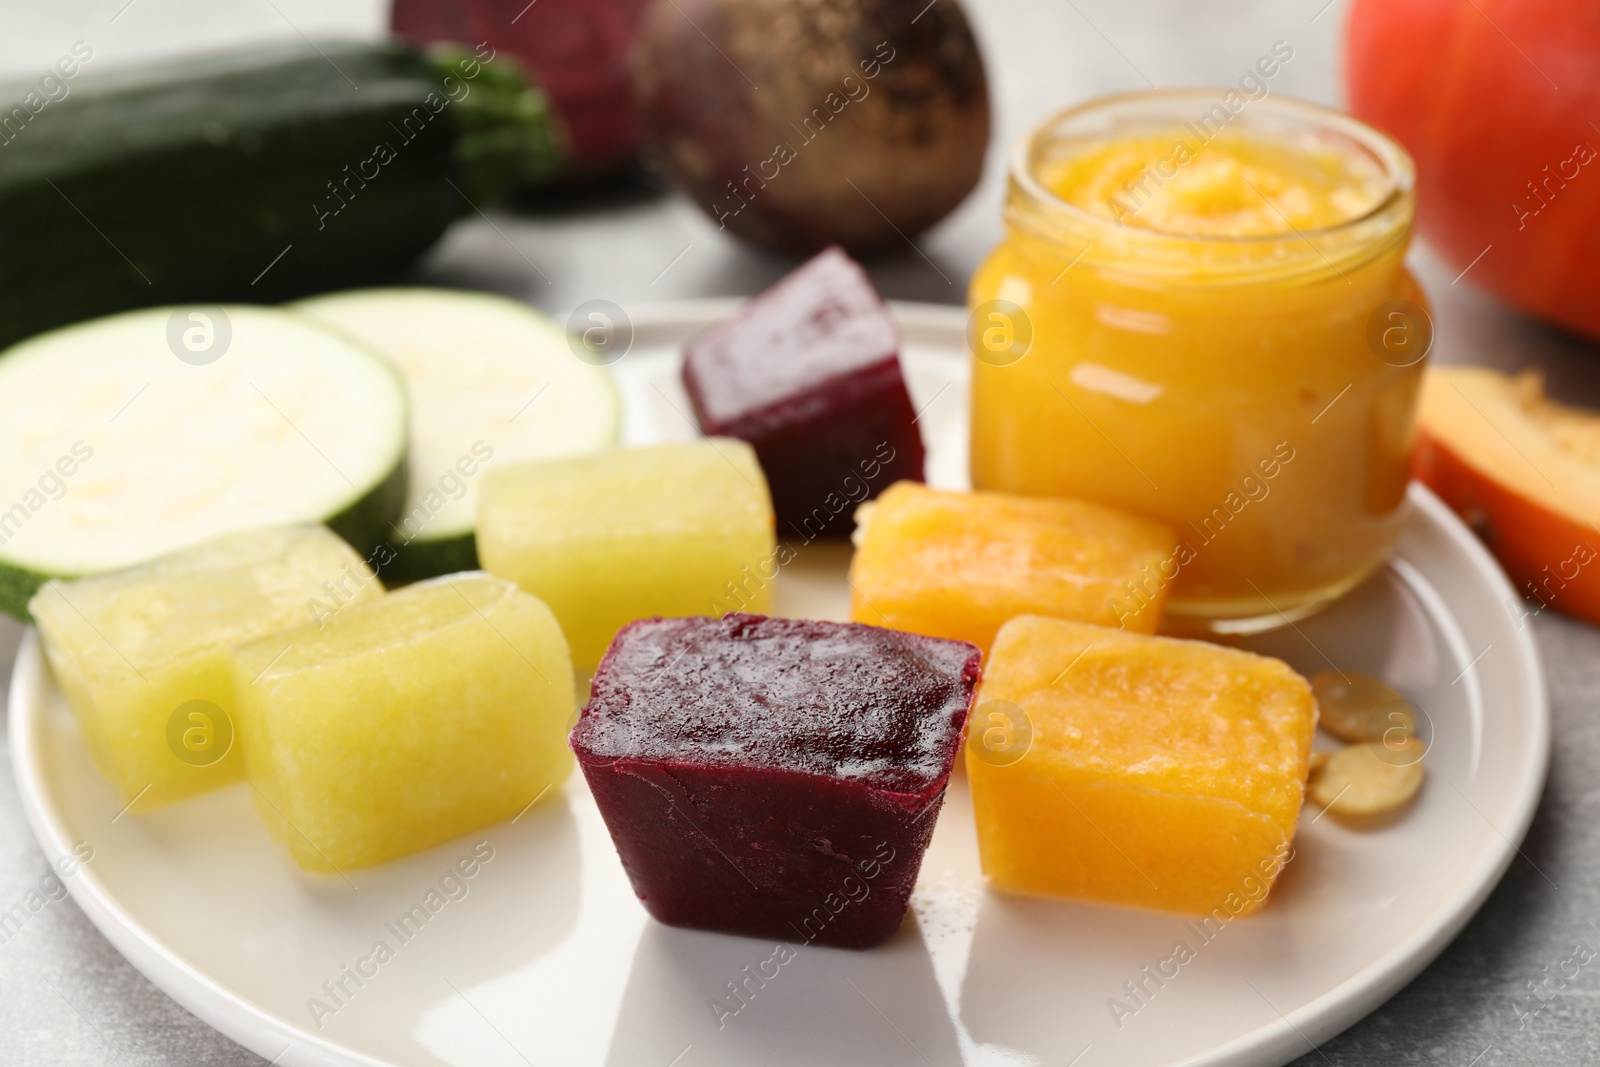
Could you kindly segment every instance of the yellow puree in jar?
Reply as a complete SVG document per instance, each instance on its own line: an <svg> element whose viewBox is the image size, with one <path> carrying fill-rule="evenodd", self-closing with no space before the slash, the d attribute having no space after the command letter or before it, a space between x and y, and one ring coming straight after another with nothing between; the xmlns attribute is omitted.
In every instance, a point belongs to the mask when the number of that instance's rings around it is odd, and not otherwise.
<svg viewBox="0 0 1600 1067"><path fill-rule="evenodd" d="M1092 213L1158 233L1212 237L1257 237L1324 229L1366 214L1385 197L1387 184L1381 171L1367 160L1332 147L1276 141L1225 129L1196 151L1197 138L1185 131L1106 142L1048 166L1041 176L1049 189L1064 201Z"/></svg>
<svg viewBox="0 0 1600 1067"><path fill-rule="evenodd" d="M969 296L975 310L972 475L976 488L1093 499L1168 521L1181 532L1174 558L1127 595L1130 614L1154 585L1171 583L1168 613L1176 629L1251 629L1228 622L1307 613L1356 583L1381 562L1401 521L1421 364L1375 354L1368 325L1392 300L1425 301L1403 264L1412 206L1393 212L1394 179L1357 146L1329 138L1270 136L1227 127L1204 138L1186 124L1120 138L1056 143L1029 161L1040 194L1014 188L1008 208L1009 236L976 272ZM1017 336L1032 334L1020 359Z"/></svg>

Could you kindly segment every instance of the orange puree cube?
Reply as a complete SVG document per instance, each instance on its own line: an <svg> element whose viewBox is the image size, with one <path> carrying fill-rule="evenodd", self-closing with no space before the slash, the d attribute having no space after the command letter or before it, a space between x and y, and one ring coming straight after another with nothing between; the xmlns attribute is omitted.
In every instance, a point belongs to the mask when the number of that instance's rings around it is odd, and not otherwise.
<svg viewBox="0 0 1600 1067"><path fill-rule="evenodd" d="M858 545L851 569L852 620L931 636L969 641L987 652L1002 624L1020 614L1038 614L1073 619L1149 633L1156 631L1174 568L1175 532L1163 525L1106 506L1078 500L1038 498L990 492L965 493L930 489L918 483L901 482L891 486L859 520Z"/></svg>
<svg viewBox="0 0 1600 1067"><path fill-rule="evenodd" d="M1309 684L1281 661L1203 642L1154 637L1056 619L1022 615L1003 626L996 639L968 730L966 758L985 875L1001 889L1229 918L1258 910L1288 857L1304 792L1317 711Z"/></svg>

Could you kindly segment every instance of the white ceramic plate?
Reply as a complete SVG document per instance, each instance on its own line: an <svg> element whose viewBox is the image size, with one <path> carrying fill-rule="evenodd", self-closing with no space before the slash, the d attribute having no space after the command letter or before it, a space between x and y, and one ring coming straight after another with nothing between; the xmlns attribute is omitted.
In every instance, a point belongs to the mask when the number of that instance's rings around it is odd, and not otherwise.
<svg viewBox="0 0 1600 1067"><path fill-rule="evenodd" d="M1203 939L1179 916L991 894L980 878L966 781L955 777L904 928L887 946L863 954L809 946L738 1003L728 988L775 953L771 943L657 926L635 901L581 775L573 775L562 795L506 823L379 869L323 878L294 870L255 820L242 786L145 817L123 814L110 788L96 776L30 632L15 669L9 723L16 778L34 833L51 859L87 846L94 856L67 881L82 910L138 969L201 1018L275 1064L682 1067L768 1065L1282 1064L1355 1021L1413 977L1465 923L1507 868L1536 808L1548 760L1549 718L1535 646L1508 606L1520 603L1478 541L1430 495L1414 489L1414 514L1390 566L1323 615L1250 642L1310 673L1332 664L1385 676L1425 710L1432 741L1424 793L1406 817L1379 832L1355 832L1307 811L1291 864L1264 911ZM936 484L963 484L966 446L964 315L957 309L901 306L909 371ZM641 441L692 436L676 374L676 345L730 307L721 301L637 313L635 347L614 369L626 392L628 437ZM779 577L779 612L839 618L847 611L846 547L812 545ZM1158 987L1144 975L1182 941L1194 956ZM448 868L470 855L491 856L469 880L440 883ZM1111 998L1138 1009L1114 1019ZM426 921L398 922L419 903ZM1145 996L1130 1000L1127 982L1144 983Z"/></svg>

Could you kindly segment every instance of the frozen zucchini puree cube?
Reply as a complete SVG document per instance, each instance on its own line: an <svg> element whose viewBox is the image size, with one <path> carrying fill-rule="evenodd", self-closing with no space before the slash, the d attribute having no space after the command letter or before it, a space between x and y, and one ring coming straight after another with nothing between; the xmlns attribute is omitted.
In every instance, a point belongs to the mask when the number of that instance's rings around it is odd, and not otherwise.
<svg viewBox="0 0 1600 1067"><path fill-rule="evenodd" d="M511 584L477 571L413 584L364 607L242 647L232 657L241 733L258 813L303 869L343 871L386 861L516 815L565 779L573 763L564 738L575 707L572 667L562 633L548 607Z"/></svg>
<svg viewBox="0 0 1600 1067"><path fill-rule="evenodd" d="M980 653L971 645L854 624L731 614L723 618L645 619L623 629L607 653L570 741L640 902L662 923L781 940L866 949L891 936L900 925L948 782L977 681Z"/></svg>
<svg viewBox="0 0 1600 1067"><path fill-rule="evenodd" d="M237 780L242 776L229 649L269 634L332 616L347 607L380 598L384 591L356 552L325 527L308 525L259 529L224 536L120 572L76 580L49 582L29 601L52 671L73 708L95 764L135 812L149 810Z"/></svg>
<svg viewBox="0 0 1600 1067"><path fill-rule="evenodd" d="M595 666L615 633L626 623L645 617L717 614L733 610L763 611L770 604L776 568L773 513L766 481L750 445L727 438L618 450L591 456L494 467L484 473L476 544L483 567L545 601L559 619L580 669Z"/></svg>
<svg viewBox="0 0 1600 1067"><path fill-rule="evenodd" d="M1166 597L1176 538L1171 528L1113 508L1079 500L1036 498L992 492L950 492L904 481L891 486L871 507L859 513L858 549L851 565L852 617L856 621L971 642L987 651L1001 625L1019 614L1041 614L1150 633L1156 631Z"/></svg>
<svg viewBox="0 0 1600 1067"><path fill-rule="evenodd" d="M1317 711L1308 683L1279 660L1197 641L1160 638L1039 616L1021 616L1002 626L990 656L965 750L983 868L993 885L1008 890L1230 918L1258 910L1288 856L1302 802Z"/></svg>

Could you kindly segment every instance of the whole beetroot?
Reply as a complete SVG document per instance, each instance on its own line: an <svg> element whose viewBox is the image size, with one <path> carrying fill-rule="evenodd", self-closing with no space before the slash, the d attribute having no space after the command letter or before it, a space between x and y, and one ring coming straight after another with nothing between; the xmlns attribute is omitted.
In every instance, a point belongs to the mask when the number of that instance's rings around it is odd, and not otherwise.
<svg viewBox="0 0 1600 1067"><path fill-rule="evenodd" d="M900 244L942 219L966 197L981 175L989 131L988 93L982 58L957 0L658 0L644 14L633 59L634 90L647 153L719 226L762 246L802 254L836 243L861 254Z"/></svg>
<svg viewBox="0 0 1600 1067"><path fill-rule="evenodd" d="M475 47L482 43L523 63L555 107L567 133L568 174L581 175L604 171L636 157L640 133L631 94L628 60L641 10L648 0L451 0L393 0L390 26L396 34L422 46L450 41Z"/></svg>

